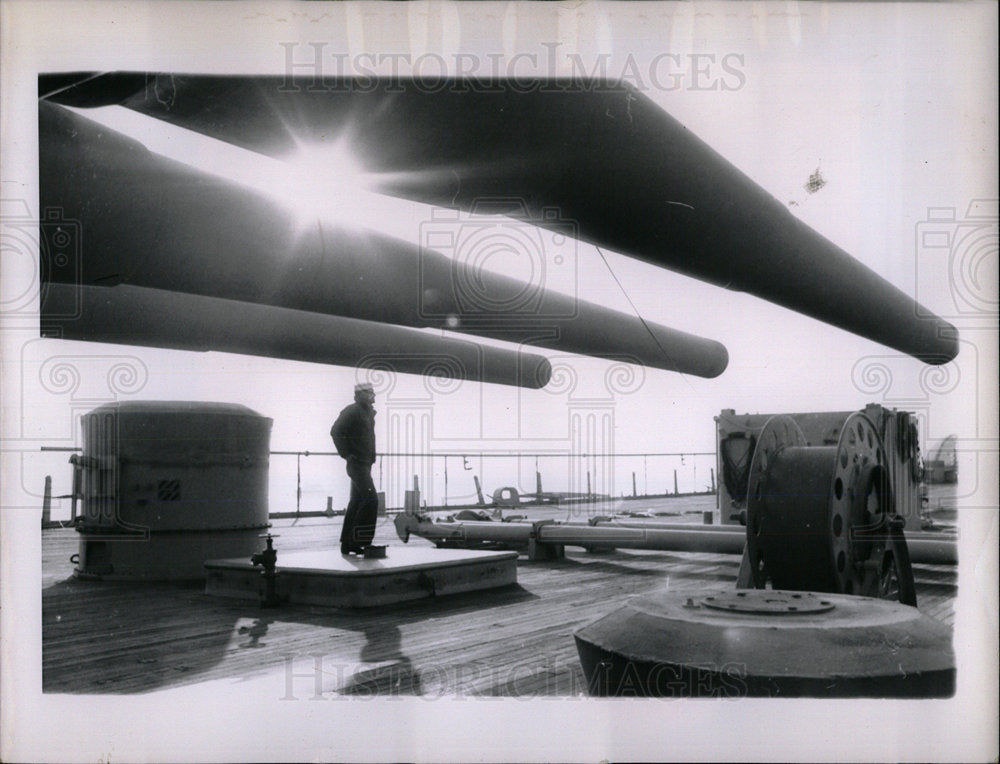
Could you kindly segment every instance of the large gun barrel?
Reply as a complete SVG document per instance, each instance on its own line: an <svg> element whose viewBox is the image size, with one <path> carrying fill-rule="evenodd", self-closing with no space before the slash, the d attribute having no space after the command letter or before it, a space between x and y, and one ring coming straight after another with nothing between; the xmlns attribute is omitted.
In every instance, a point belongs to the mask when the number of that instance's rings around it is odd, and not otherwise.
<svg viewBox="0 0 1000 764"><path fill-rule="evenodd" d="M62 218L79 222L83 232L79 256L68 269L49 268L42 281L95 287L119 285L172 292L407 327L442 329L607 358L706 377L718 376L729 362L725 347L719 343L546 289L544 279L528 284L451 259L434 250L375 232L332 225L295 230L293 212L277 200L150 152L143 145L61 107L43 101L39 103L41 201L43 209L59 209ZM330 352L316 352L316 361L329 363ZM422 347L434 341L430 336L421 338ZM273 342L259 352L274 352Z"/></svg>
<svg viewBox="0 0 1000 764"><path fill-rule="evenodd" d="M43 77L39 92L58 102L87 106L114 103L275 157L290 154L297 146L332 135L349 135L351 149L380 182L380 191L427 203L473 210L485 199L511 199L509 213L545 227L556 209L558 221L573 220L584 240L729 289L742 290L937 365L958 354L957 330L793 215L782 204L648 98L627 84L601 81L516 80L483 82L459 79L430 89L418 80L376 79L323 83L286 77L150 76L127 73L84 78L75 87L66 75Z"/></svg>

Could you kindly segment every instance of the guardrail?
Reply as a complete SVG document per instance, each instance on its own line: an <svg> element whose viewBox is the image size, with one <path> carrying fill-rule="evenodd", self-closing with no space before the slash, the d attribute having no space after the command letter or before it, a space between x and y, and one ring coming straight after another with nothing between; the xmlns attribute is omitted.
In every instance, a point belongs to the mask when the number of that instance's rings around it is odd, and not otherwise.
<svg viewBox="0 0 1000 764"><path fill-rule="evenodd" d="M507 451L458 453L380 452L372 472L376 488L385 494L386 504L390 509L404 507L408 496L420 506L454 508L492 502L496 493L509 497L513 490L519 497L566 500L596 498L645 498L715 492L717 477L715 473L716 457L714 452L672 452L579 454ZM269 504L272 514L332 514L344 510L351 490L342 461L334 451L272 450L269 473ZM71 447L41 447L38 463L30 467L39 483L42 476L50 476L48 496L49 517L55 520L70 518L73 491L72 469L65 455L77 453L82 449Z"/></svg>

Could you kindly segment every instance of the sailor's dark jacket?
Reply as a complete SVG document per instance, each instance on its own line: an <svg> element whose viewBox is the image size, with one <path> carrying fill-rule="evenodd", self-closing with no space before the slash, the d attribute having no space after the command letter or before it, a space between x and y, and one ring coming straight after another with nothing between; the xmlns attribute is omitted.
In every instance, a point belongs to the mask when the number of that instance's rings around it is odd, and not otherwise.
<svg viewBox="0 0 1000 764"><path fill-rule="evenodd" d="M363 462L374 463L376 455L374 422L375 412L373 408L356 402L344 408L331 428L330 434L339 455L345 459L352 456Z"/></svg>

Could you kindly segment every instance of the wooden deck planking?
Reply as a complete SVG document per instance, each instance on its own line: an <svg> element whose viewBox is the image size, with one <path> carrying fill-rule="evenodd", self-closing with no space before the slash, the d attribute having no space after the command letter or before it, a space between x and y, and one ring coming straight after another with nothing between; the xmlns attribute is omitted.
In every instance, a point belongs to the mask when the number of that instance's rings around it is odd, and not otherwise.
<svg viewBox="0 0 1000 764"><path fill-rule="evenodd" d="M66 529L43 533L43 685L46 692L135 693L216 680L276 673L275 692L283 693L287 660L296 673L310 674L315 656L322 656L324 692L350 694L394 693L432 695L565 695L585 692L572 634L575 630L615 610L628 597L664 589L733 585L739 565L738 556L633 550L594 555L570 548L565 559L549 562L519 561L517 586L359 611L298 606L263 611L253 603L208 598L196 587L167 584L139 584L67 580L73 570L68 558L76 549L76 534ZM952 624L956 570L945 566L916 566L920 610ZM329 548L335 555L340 523L321 520L275 522L280 566L282 551ZM380 525L377 543L397 543L390 524ZM312 694L312 679L299 677L293 681L297 694Z"/></svg>

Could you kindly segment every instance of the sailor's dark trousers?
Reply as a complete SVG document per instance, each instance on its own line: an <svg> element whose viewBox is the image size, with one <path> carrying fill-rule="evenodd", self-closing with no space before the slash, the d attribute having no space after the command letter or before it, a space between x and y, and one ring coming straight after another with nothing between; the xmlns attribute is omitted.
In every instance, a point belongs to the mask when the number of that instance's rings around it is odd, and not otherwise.
<svg viewBox="0 0 1000 764"><path fill-rule="evenodd" d="M378 498L371 474L372 464L355 458L349 458L347 462L347 473L351 481L350 499L346 510L341 537L341 544L364 546L371 544L375 532L378 509Z"/></svg>

